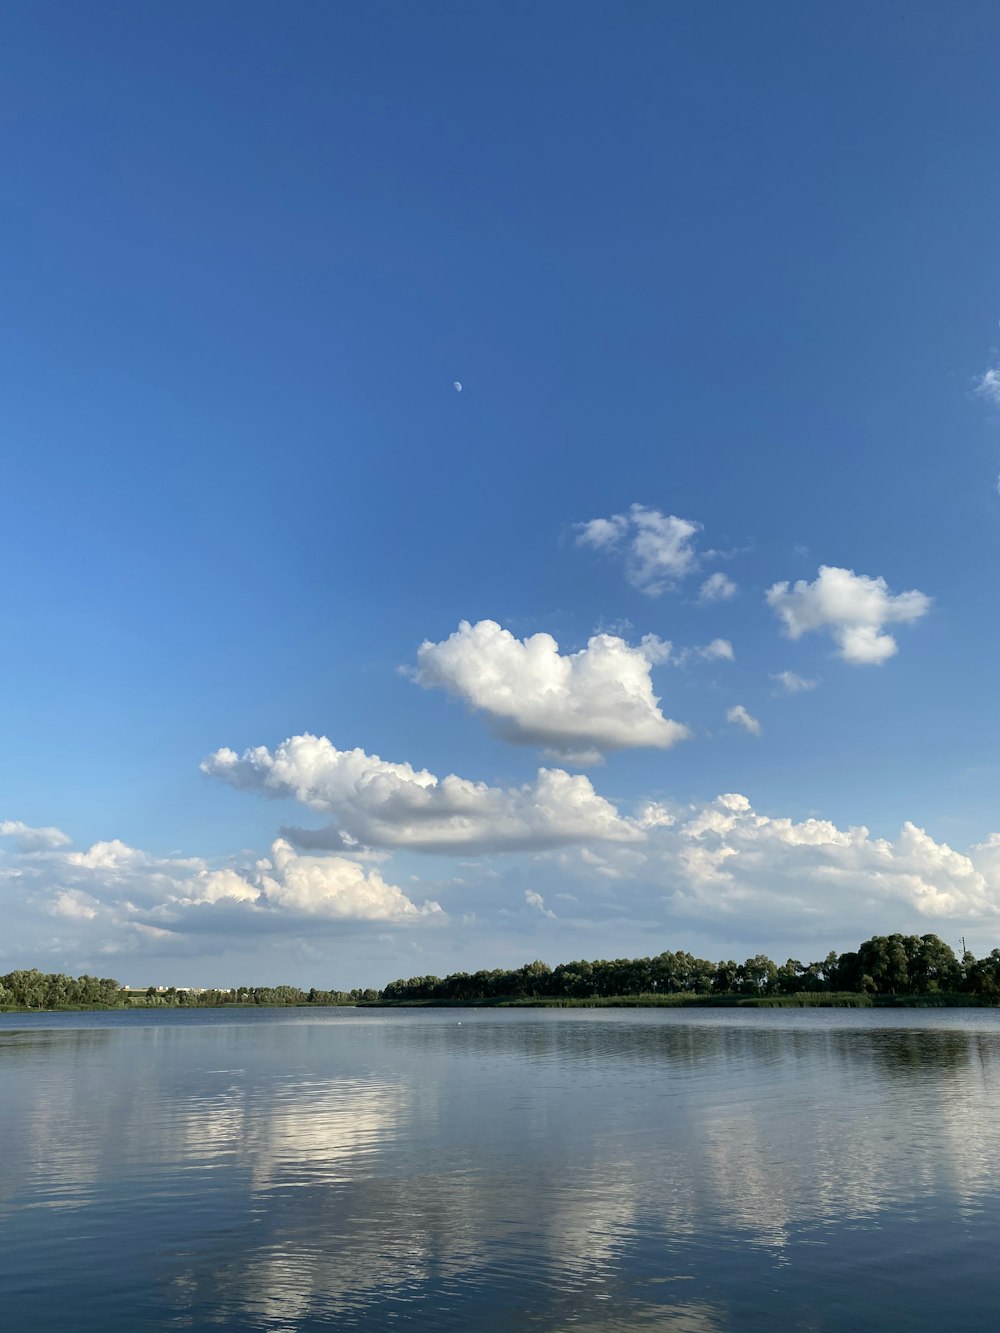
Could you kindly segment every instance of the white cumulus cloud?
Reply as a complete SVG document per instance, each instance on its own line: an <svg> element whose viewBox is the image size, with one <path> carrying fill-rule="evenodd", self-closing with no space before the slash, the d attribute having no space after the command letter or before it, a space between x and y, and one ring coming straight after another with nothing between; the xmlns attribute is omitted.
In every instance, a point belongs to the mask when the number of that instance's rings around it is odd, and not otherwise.
<svg viewBox="0 0 1000 1333"><path fill-rule="evenodd" d="M14 839L14 844L18 851L29 853L70 845L71 839L58 828L50 826L31 827L20 820L0 820L0 837L9 837Z"/></svg>
<svg viewBox="0 0 1000 1333"><path fill-rule="evenodd" d="M561 654L556 640L545 632L520 640L491 620L483 620L474 625L464 620L457 631L440 643L425 641L419 649L415 680L425 687L440 687L486 715L495 733L513 743L545 746L550 755L569 761L637 745L666 749L690 735L687 727L664 716L652 686L650 666L670 659L671 645L649 634L635 647L610 634L595 634L580 652Z"/></svg>
<svg viewBox="0 0 1000 1333"><path fill-rule="evenodd" d="M730 940L757 941L773 955L783 938L816 939L818 949L853 943L875 932L940 930L939 921L974 931L992 948L1000 918L1000 834L990 835L963 853L907 821L894 837L875 836L864 826L842 827L822 817L796 819L758 812L745 795L729 793L705 803L646 802L629 821L616 815L627 836L615 841L595 830L594 838L548 850L536 842L531 860L515 861L510 874L488 881L483 869L448 886L452 895L468 894L484 924L510 912L513 895L524 919L555 924L549 902L572 902L577 927L603 932L628 921L639 942L652 927L679 942L691 928L727 949ZM59 920L56 947L72 958L130 954L180 957L218 947L239 950L255 939L268 949L271 936L356 938L365 925L378 930L417 929L447 920L435 901L417 901L394 884L382 868L360 863L355 855L306 853L278 837L263 860L214 866L198 857L158 856L110 839L77 854L59 847L30 853L8 849L0 875L6 924L33 922L39 946L52 939L53 920ZM323 752L289 759L293 768L313 765L313 787L322 786ZM467 903L455 904L469 924Z"/></svg>
<svg viewBox="0 0 1000 1333"><path fill-rule="evenodd" d="M97 917L100 906L99 900L79 889L68 889L57 893L49 905L50 914L73 920L92 920Z"/></svg>
<svg viewBox="0 0 1000 1333"><path fill-rule="evenodd" d="M579 532L577 540L578 544L591 546L595 549L605 549L616 546L628 530L629 520L623 515L614 515L610 519L598 518L577 525Z"/></svg>
<svg viewBox="0 0 1000 1333"><path fill-rule="evenodd" d="M994 917L1000 908L1000 877L991 862L989 841L966 855L934 840L927 832L906 821L895 841L873 837L864 825L842 829L830 821L811 818L798 822L757 813L745 795L727 794L704 806L694 807L659 835L661 848L676 865L682 879L677 902L688 899L719 912L743 914L770 911L777 919L791 911L806 922L811 917L846 918L863 906L881 903L883 923L892 915L886 908L911 908L923 917Z"/></svg>
<svg viewBox="0 0 1000 1333"><path fill-rule="evenodd" d="M750 714L744 705L736 705L727 709L726 718L729 723L740 726L751 734L757 736L762 735L762 728L760 722Z"/></svg>
<svg viewBox="0 0 1000 1333"><path fill-rule="evenodd" d="M703 526L698 522L671 515L634 503L627 515L616 514L608 518L598 518L577 525L577 543L603 551L620 550L624 558L627 578L634 587L650 596L658 596L676 586L699 567L699 556L693 543Z"/></svg>
<svg viewBox="0 0 1000 1333"><path fill-rule="evenodd" d="M926 615L932 599L915 589L892 595L884 578L858 575L849 569L821 565L816 579L810 583L801 579L791 586L787 581L774 584L766 594L768 603L783 622L787 636L796 640L809 631L825 631L833 637L843 660L852 664L881 664L897 652L896 640L884 630L886 625L912 623Z"/></svg>
<svg viewBox="0 0 1000 1333"><path fill-rule="evenodd" d="M732 644L726 639L717 638L704 647L694 650L695 654L705 660L723 660L734 661L734 655Z"/></svg>
<svg viewBox="0 0 1000 1333"><path fill-rule="evenodd" d="M378 869L366 869L354 859L339 855L300 854L282 837L273 842L269 859L260 859L252 870L210 869L199 863L190 863L186 874L181 871L173 888L161 897L169 915L172 909L197 905L239 904L276 917L301 915L329 920L372 922L406 921L441 912L437 902L413 903L398 887L385 881Z"/></svg>
<svg viewBox="0 0 1000 1333"><path fill-rule="evenodd" d="M95 842L86 852L73 852L68 854L66 859L68 864L94 870L100 870L116 873L148 863L149 859L145 853L129 846L119 839Z"/></svg>
<svg viewBox="0 0 1000 1333"><path fill-rule="evenodd" d="M597 794L586 776L572 776L561 769L540 769L535 781L513 788L497 788L452 775L440 778L426 770L415 770L410 764L389 762L360 750L340 751L327 738L306 734L291 737L271 751L262 745L239 754L224 747L203 760L202 771L236 788L278 798L292 798L311 809L329 814L337 830L366 846L446 853L529 850L593 841L630 841L642 835L612 804Z"/></svg>
<svg viewBox="0 0 1000 1333"><path fill-rule="evenodd" d="M655 919L655 900L674 919L696 922L698 931L744 939L816 938L824 948L829 940L859 941L872 933L937 929L936 921L962 922L994 941L1000 918L1000 834L994 834L962 853L908 820L894 838L874 836L866 826L841 827L830 820L812 817L799 820L758 812L744 794L726 793L709 802L646 807L645 841L634 848L607 844L598 858L584 848L552 854L571 868L573 891L586 894L588 880L599 887L610 872L618 877L620 894L627 890L637 920Z"/></svg>
<svg viewBox="0 0 1000 1333"><path fill-rule="evenodd" d="M717 571L709 576L701 585L698 597L698 601L703 604L707 604L731 599L737 593L737 585L726 575L722 571Z"/></svg>
<svg viewBox="0 0 1000 1333"><path fill-rule="evenodd" d="M79 924L93 923L124 935L150 930L183 933L198 915L198 929L209 928L214 914L230 925L241 923L258 931L278 928L302 917L332 921L375 922L406 922L441 913L437 902L414 903L376 869L367 870L350 856L298 854L286 840L278 838L271 847L270 859L259 860L252 869L214 868L198 857L159 857L116 840L95 843L85 852L68 852L56 847L24 857L30 872L19 881L20 887L45 913Z"/></svg>
<svg viewBox="0 0 1000 1333"><path fill-rule="evenodd" d="M272 872L260 871L259 882L268 903L273 906L292 909L307 915L373 921L402 921L440 912L440 906L432 901L418 907L406 897L400 889L385 882L377 869L365 870L355 861L343 857L299 855L285 839L278 839L271 848Z"/></svg>

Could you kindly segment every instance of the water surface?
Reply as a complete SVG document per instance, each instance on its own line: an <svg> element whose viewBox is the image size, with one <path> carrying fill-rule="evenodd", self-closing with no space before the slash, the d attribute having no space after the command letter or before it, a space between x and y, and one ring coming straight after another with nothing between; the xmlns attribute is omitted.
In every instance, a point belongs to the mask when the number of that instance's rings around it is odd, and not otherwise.
<svg viewBox="0 0 1000 1333"><path fill-rule="evenodd" d="M317 1329L637 1330L712 1333L764 1330L995 1330L1000 1306L1000 1014L992 1012L451 1010L212 1011L0 1016L0 1309L4 1328L112 1333L160 1329L306 1331Z"/></svg>

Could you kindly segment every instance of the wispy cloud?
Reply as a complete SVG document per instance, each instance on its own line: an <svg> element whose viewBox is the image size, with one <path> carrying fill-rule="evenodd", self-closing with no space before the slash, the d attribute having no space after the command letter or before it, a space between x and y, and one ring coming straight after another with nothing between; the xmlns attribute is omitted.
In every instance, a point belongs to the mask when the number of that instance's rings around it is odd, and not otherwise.
<svg viewBox="0 0 1000 1333"><path fill-rule="evenodd" d="M615 514L607 518L597 518L577 525L577 544L605 552L619 551L624 558L626 577L634 587L652 598L676 587L685 578L698 569L701 560L693 542L703 526L696 521L682 518L634 503L627 514Z"/></svg>
<svg viewBox="0 0 1000 1333"><path fill-rule="evenodd" d="M776 673L771 673L770 678L780 686L782 692L789 694L810 691L816 688L820 682L819 678L805 678L790 670L786 670Z"/></svg>
<svg viewBox="0 0 1000 1333"><path fill-rule="evenodd" d="M698 600L702 605L731 599L737 593L737 585L726 575L722 571L717 571L709 576L702 584L699 591Z"/></svg>
<svg viewBox="0 0 1000 1333"><path fill-rule="evenodd" d="M0 820L0 837L12 837L18 850L24 852L34 852L66 846L70 845L71 839L57 827L32 827L20 820Z"/></svg>
<svg viewBox="0 0 1000 1333"><path fill-rule="evenodd" d="M994 406L1000 408L1000 366L995 366L987 369L981 377L974 383L974 392Z"/></svg>
<svg viewBox="0 0 1000 1333"><path fill-rule="evenodd" d="M556 914L551 910L546 908L543 896L534 890L528 889L524 891L525 902L528 906L535 910L548 919L556 920Z"/></svg>
<svg viewBox="0 0 1000 1333"><path fill-rule="evenodd" d="M729 723L741 727L751 734L759 737L762 733L762 728L760 722L748 712L744 705L735 705L727 710L726 718Z"/></svg>

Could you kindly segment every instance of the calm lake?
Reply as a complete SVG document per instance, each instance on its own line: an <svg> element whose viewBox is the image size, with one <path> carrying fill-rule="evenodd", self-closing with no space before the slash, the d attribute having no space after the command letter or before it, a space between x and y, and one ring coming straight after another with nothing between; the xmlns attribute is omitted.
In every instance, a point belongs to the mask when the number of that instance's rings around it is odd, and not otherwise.
<svg viewBox="0 0 1000 1333"><path fill-rule="evenodd" d="M0 1325L11 1330L129 1333L148 1329L309 1331L314 1329L627 1330L715 1333L761 1330L995 1330L1000 1315L1000 1014L990 1011L361 1011L357 1010L0 1015Z"/></svg>

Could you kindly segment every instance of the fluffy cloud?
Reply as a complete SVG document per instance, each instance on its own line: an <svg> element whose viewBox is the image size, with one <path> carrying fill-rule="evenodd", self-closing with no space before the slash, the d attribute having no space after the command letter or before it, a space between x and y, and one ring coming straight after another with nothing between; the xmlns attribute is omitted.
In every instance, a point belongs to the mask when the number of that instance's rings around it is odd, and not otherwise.
<svg viewBox="0 0 1000 1333"><path fill-rule="evenodd" d="M637 648L610 634L597 634L577 653L560 654L558 642L550 634L538 633L522 641L493 621L485 620L473 625L464 620L455 633L440 643L426 641L420 646L415 680L425 687L441 687L487 715L493 730L504 739L520 744L543 745L552 756L573 762L588 762L608 751L637 746L668 748L691 734L685 726L663 716L651 684L651 665L669 660L671 645L648 635Z"/></svg>
<svg viewBox="0 0 1000 1333"><path fill-rule="evenodd" d="M818 678L804 678L789 670L776 673L772 673L770 678L780 685L782 692L789 694L810 691L818 686L819 682Z"/></svg>
<svg viewBox="0 0 1000 1333"><path fill-rule="evenodd" d="M815 940L817 949L847 945L875 932L941 930L947 921L992 947L1000 920L1000 833L961 853L908 822L894 838L874 837L866 827L842 828L820 817L798 820L758 813L744 795L729 794L690 806L648 801L626 822L628 841L583 841L502 865L502 874L473 864L474 874L439 887L469 900L454 903L465 930L479 921L478 957L488 965L496 928L530 932L532 919L557 928L549 902L573 904L566 930L595 932L588 947L595 955L610 947L624 953L641 951L646 932L655 928L673 946L690 947L692 934L731 953L733 940L776 955L782 939ZM359 928L412 928L446 919L435 901L417 901L353 856L303 853L279 837L256 864L215 867L198 858L158 857L114 839L75 853L62 848L10 855L0 869L5 922L32 923L39 946L25 964L47 957L93 958L100 971L102 956L135 954L177 958L223 947L240 952L283 936L308 950L310 937L360 939ZM385 959L353 978L358 985L385 979L395 964ZM581 951L580 935L572 933L559 947L567 958Z"/></svg>
<svg viewBox="0 0 1000 1333"><path fill-rule="evenodd" d="M634 504L627 515L618 514L578 524L577 543L602 551L620 550L624 557L627 578L634 587L650 596L658 596L676 586L698 568L699 557L693 543L702 527L700 523Z"/></svg>
<svg viewBox="0 0 1000 1333"><path fill-rule="evenodd" d="M66 861L68 865L79 866L89 870L105 871L116 874L149 864L150 860L146 853L130 847L119 839L95 842L86 852L74 852L67 854Z"/></svg>
<svg viewBox="0 0 1000 1333"><path fill-rule="evenodd" d="M737 585L721 571L717 571L709 576L702 584L699 591L698 600L702 605L731 599L737 593Z"/></svg>
<svg viewBox="0 0 1000 1333"><path fill-rule="evenodd" d="M975 392L996 407L1000 407L1000 367L990 367L975 384Z"/></svg>
<svg viewBox="0 0 1000 1333"><path fill-rule="evenodd" d="M29 853L70 845L71 839L58 828L49 826L41 827L32 827L18 820L1 820L0 825L0 837L9 837L14 839L14 844L18 851Z"/></svg>
<svg viewBox="0 0 1000 1333"><path fill-rule="evenodd" d="M578 544L590 546L595 549L606 549L616 546L628 530L630 520L622 515L615 515L609 519L599 518L577 525L579 531Z"/></svg>
<svg viewBox="0 0 1000 1333"><path fill-rule="evenodd" d="M73 920L92 920L97 917L100 906L100 901L82 890L70 889L58 892L47 907L51 914Z"/></svg>
<svg viewBox="0 0 1000 1333"><path fill-rule="evenodd" d="M864 825L843 828L824 818L793 819L758 813L745 795L728 793L708 802L685 806L648 804L643 812L644 842L632 847L604 846L599 857L585 847L551 854L594 920L600 922L602 913L622 914L646 930L651 922L673 918L672 937L681 940L691 929L706 937L741 939L776 956L781 938L814 939L820 949L890 931L941 931L941 922L963 923L974 934L978 923L987 948L992 947L1000 920L1000 834L993 835L964 853L936 840L926 831L907 821L895 838L875 837ZM613 898L608 898L608 880L614 883Z"/></svg>
<svg viewBox="0 0 1000 1333"><path fill-rule="evenodd" d="M397 887L385 882L376 869L366 871L353 860L335 856L307 856L297 854L287 841L279 839L272 846L272 871L260 870L259 881L264 896L270 905L293 910L312 916L373 921L404 921L441 911L438 904L430 901L417 908Z"/></svg>
<svg viewBox="0 0 1000 1333"><path fill-rule="evenodd" d="M692 807L657 835L660 852L673 864L677 875L676 904L714 913L743 914L772 910L779 917L795 912L801 922L818 917L846 918L859 908L880 904L883 929L904 906L929 919L995 917L1000 909L1000 876L991 856L991 839L965 856L907 821L895 841L873 837L865 826L841 829L829 821L811 818L800 822L758 814L744 795L728 794L705 806Z"/></svg>
<svg viewBox="0 0 1000 1333"><path fill-rule="evenodd" d="M881 664L897 652L896 640L884 631L886 624L913 623L925 615L931 604L931 599L916 589L892 595L884 578L856 575L852 570L822 565L812 584L800 579L791 587L787 581L774 584L766 594L768 603L784 623L786 635L795 640L808 631L819 630L829 633L837 643L840 657L851 664Z"/></svg>
<svg viewBox="0 0 1000 1333"><path fill-rule="evenodd" d="M199 905L230 902L256 904L260 897L259 883L251 883L251 877L230 868L210 869L200 865L194 875L180 879L165 896L169 900L176 900ZM271 869L269 862L259 862L257 869Z"/></svg>
<svg viewBox="0 0 1000 1333"><path fill-rule="evenodd" d="M274 929L304 917L334 921L375 922L406 922L441 913L437 902L415 904L376 870L365 870L356 860L339 855L298 855L286 840L279 839L272 845L270 859L258 861L253 869L213 868L200 858L158 857L117 840L94 843L87 851L69 852L57 847L31 855L18 887L45 913L76 923L92 923L126 936L135 931L184 932L195 911L201 912L200 929L210 924L204 914L221 913L229 925L239 921L232 912L243 912L243 922L257 930Z"/></svg>
<svg viewBox="0 0 1000 1333"><path fill-rule="evenodd" d="M704 647L693 650L695 655L705 660L723 660L734 661L734 654L732 645L728 640L717 638Z"/></svg>
<svg viewBox="0 0 1000 1333"><path fill-rule="evenodd" d="M761 736L762 728L760 722L750 714L743 705L736 705L727 709L726 719L731 724L740 726L751 734L757 736Z"/></svg>
<svg viewBox="0 0 1000 1333"><path fill-rule="evenodd" d="M239 755L225 747L203 760L202 771L237 788L276 798L291 798L331 817L338 831L367 846L447 853L530 850L594 841L631 841L642 835L608 801L597 795L588 779L556 769L540 769L535 781L516 788L499 789L452 775L441 778L405 763L388 762L359 750L339 751L327 738L304 734L287 739L272 751L260 745Z"/></svg>

